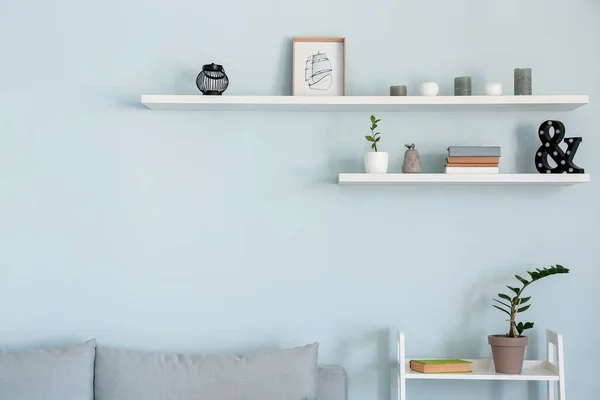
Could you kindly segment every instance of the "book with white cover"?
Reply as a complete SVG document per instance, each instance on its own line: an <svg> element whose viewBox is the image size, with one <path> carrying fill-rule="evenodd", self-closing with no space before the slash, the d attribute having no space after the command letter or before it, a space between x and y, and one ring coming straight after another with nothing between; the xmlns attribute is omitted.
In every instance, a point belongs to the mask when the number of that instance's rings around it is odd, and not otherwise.
<svg viewBox="0 0 600 400"><path fill-rule="evenodd" d="M501 157L501 146L449 146L448 151L448 156L478 156Z"/></svg>
<svg viewBox="0 0 600 400"><path fill-rule="evenodd" d="M445 167L445 174L499 174L499 168L497 167Z"/></svg>

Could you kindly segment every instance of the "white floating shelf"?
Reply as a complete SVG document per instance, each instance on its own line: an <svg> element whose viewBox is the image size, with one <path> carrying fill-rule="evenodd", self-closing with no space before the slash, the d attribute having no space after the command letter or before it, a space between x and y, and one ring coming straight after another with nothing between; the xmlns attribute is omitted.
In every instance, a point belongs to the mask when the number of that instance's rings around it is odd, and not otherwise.
<svg viewBox="0 0 600 400"><path fill-rule="evenodd" d="M442 380L495 380L528 381L559 381L559 375L555 370L555 366L546 361L542 361L526 360L523 365L523 370L521 374L500 374L496 373L492 360L466 360L472 362L471 367L472 373L460 373L440 374L422 373L411 370L409 365L409 361L405 361L405 379L419 379ZM417 357L416 359L422 359Z"/></svg>
<svg viewBox="0 0 600 400"><path fill-rule="evenodd" d="M590 174L480 174L397 174L391 173L385 174L341 173L339 176L339 184L454 184L471 184L514 185L570 185L590 182Z"/></svg>
<svg viewBox="0 0 600 400"><path fill-rule="evenodd" d="M571 111L589 103L589 96L585 95L510 96L437 96L433 97L415 96L342 96L332 97L310 96L229 96L177 95L141 95L141 103L151 110L225 111L364 111L368 112L461 111Z"/></svg>

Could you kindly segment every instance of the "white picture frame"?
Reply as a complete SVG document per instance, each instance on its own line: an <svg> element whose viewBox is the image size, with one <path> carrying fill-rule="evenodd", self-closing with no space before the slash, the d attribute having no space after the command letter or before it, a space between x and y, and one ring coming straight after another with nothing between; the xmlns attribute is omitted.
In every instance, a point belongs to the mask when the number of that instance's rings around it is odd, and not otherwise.
<svg viewBox="0 0 600 400"><path fill-rule="evenodd" d="M293 37L292 83L292 95L297 96L345 96L345 37Z"/></svg>

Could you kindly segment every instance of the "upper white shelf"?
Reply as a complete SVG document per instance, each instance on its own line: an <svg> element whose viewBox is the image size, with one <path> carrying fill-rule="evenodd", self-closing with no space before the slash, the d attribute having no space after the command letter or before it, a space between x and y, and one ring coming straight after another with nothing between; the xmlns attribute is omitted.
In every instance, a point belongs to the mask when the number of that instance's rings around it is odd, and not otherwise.
<svg viewBox="0 0 600 400"><path fill-rule="evenodd" d="M405 379L423 379L446 380L491 380L546 381L559 381L559 375L555 366L546 361L528 360L524 361L522 374L500 374L495 372L494 364L492 360L467 360L472 362L471 367L472 373L427 374L410 370L409 361L406 361L405 368Z"/></svg>
<svg viewBox="0 0 600 400"><path fill-rule="evenodd" d="M589 103L589 96L585 95L512 96L437 96L433 97L417 96L344 96L330 97L308 96L229 96L177 95L141 95L141 102L148 108L152 110L226 111L365 111L369 112L460 111L571 111Z"/></svg>

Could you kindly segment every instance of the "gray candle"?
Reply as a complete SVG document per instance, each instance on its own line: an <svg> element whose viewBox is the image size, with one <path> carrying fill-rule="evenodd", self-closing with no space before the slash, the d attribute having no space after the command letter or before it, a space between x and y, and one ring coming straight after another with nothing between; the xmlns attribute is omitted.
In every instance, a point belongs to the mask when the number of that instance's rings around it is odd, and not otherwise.
<svg viewBox="0 0 600 400"><path fill-rule="evenodd" d="M394 86L390 86L390 96L407 96L407 86L403 85L398 85Z"/></svg>
<svg viewBox="0 0 600 400"><path fill-rule="evenodd" d="M455 96L470 96L472 93L472 86L471 77L457 77L454 81L455 90L454 91Z"/></svg>
<svg viewBox="0 0 600 400"><path fill-rule="evenodd" d="M516 68L514 71L514 95L532 95L532 72L531 68Z"/></svg>

